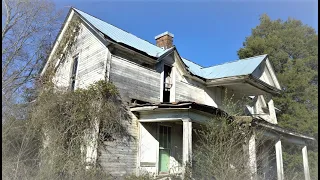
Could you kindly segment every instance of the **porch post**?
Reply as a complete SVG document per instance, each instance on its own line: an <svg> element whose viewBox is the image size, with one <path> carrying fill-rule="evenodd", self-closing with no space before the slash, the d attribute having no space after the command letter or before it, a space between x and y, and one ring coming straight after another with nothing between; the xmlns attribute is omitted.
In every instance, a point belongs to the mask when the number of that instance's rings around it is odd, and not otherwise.
<svg viewBox="0 0 320 180"><path fill-rule="evenodd" d="M304 170L305 180L310 180L310 175L308 163L307 147L308 146L304 146L302 149L303 162Z"/></svg>
<svg viewBox="0 0 320 180"><path fill-rule="evenodd" d="M182 120L183 122L183 156L183 166L184 172L187 164L192 162L192 123L191 119L187 118ZM189 165L191 165L190 163Z"/></svg>
<svg viewBox="0 0 320 180"><path fill-rule="evenodd" d="M282 155L282 151L281 140L278 140L275 145L276 155L277 171L277 176L278 178L276 179L280 180L284 180L283 162Z"/></svg>
<svg viewBox="0 0 320 180"><path fill-rule="evenodd" d="M256 147L255 134L252 134L250 138L248 143L248 147L249 159L248 163L251 175L249 176L251 176L251 180L256 180L257 178L257 170L256 153Z"/></svg>

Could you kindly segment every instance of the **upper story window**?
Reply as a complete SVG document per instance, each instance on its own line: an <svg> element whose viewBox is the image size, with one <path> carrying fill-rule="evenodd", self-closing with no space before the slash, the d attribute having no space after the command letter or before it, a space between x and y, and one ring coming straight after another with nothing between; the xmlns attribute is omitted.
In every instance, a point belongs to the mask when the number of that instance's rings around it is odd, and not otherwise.
<svg viewBox="0 0 320 180"><path fill-rule="evenodd" d="M164 81L163 98L163 102L170 102L170 92L172 85L172 77L171 73L172 67L165 65L164 66Z"/></svg>
<svg viewBox="0 0 320 180"><path fill-rule="evenodd" d="M70 85L71 91L74 91L75 87L76 75L78 64L78 56L75 56L73 60L72 70L71 79L71 83Z"/></svg>

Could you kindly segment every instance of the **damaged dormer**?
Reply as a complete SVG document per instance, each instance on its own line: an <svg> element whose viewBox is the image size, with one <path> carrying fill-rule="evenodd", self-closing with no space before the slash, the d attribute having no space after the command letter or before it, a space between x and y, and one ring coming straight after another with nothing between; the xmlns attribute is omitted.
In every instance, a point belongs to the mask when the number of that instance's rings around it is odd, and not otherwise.
<svg viewBox="0 0 320 180"><path fill-rule="evenodd" d="M276 113L273 100L271 98L267 103L263 95L259 95L251 98L253 98L253 107L247 106L247 109L252 116L257 118L261 118L273 124L278 124L277 121Z"/></svg>

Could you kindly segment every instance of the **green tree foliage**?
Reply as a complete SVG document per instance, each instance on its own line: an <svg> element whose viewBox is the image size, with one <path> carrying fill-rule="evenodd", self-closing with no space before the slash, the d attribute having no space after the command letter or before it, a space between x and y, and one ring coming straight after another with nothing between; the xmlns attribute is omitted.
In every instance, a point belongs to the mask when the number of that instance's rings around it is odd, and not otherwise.
<svg viewBox="0 0 320 180"><path fill-rule="evenodd" d="M310 135L317 138L318 134L318 46L318 35L313 28L303 25L301 21L289 18L287 21L277 20L272 20L265 14L260 17L260 23L257 27L253 28L251 36L247 37L241 49L237 52L240 59L263 54L268 54L271 63L282 88L281 94L273 98L276 107L282 111L277 115L279 125L286 128ZM284 159L285 166L292 167L296 165L297 169L301 169L302 161L298 166L298 160L292 157L298 158L297 154L301 153L300 148L296 148L290 152L291 156L285 156ZM310 153L314 158L309 160L309 164L314 164L313 161L317 159L317 146L309 147ZM314 175L318 173L311 169ZM314 165L310 168L316 168Z"/></svg>
<svg viewBox="0 0 320 180"><path fill-rule="evenodd" d="M239 58L245 58L263 54L268 54L282 88L282 94L274 98L275 104L282 112L278 115L278 121L281 126L317 137L318 127L317 129L318 117L317 113L318 111L318 74L317 70L318 66L318 36L313 28L303 25L301 21L292 19L289 18L287 21L283 22L279 20L272 21L267 15L262 15L260 19L260 23L256 28L252 29L252 35L246 38L246 39L243 45L245 46L238 51Z"/></svg>

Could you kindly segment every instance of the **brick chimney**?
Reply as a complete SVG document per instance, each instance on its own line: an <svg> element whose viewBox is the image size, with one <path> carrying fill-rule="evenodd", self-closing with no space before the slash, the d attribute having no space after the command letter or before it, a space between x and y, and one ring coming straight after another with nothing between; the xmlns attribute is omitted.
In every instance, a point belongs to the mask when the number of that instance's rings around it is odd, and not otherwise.
<svg viewBox="0 0 320 180"><path fill-rule="evenodd" d="M169 31L167 31L163 33L159 35L158 35L155 37L156 43L157 46L165 49L169 49L169 48L173 47L173 39L174 35L173 34L168 32Z"/></svg>

